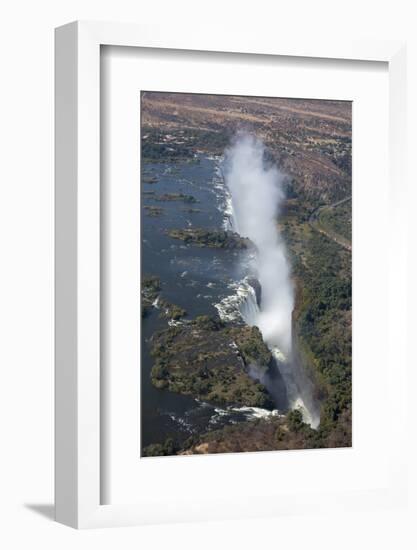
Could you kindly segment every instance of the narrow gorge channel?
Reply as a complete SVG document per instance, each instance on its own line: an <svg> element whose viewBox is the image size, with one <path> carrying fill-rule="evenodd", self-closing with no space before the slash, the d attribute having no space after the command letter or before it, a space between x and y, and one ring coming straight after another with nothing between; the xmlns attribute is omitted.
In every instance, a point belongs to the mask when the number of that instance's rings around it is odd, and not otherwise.
<svg viewBox="0 0 417 550"><path fill-rule="evenodd" d="M284 243L279 233L277 223L282 202L285 198L282 184L284 176L275 166L266 164L264 144L252 136L243 134L236 137L234 144L227 150L221 169L225 184L225 227L250 240L254 246L242 260L245 264L246 276L236 286L236 293L224 299L217 307L220 317L226 321L236 320L238 313L247 325L258 327L272 354L274 363L267 373L257 371L254 365L252 375L267 387L278 409L299 409L302 413L304 422L314 428L318 427L320 420L320 408L314 396L314 386L304 369L299 351L294 346L292 314L294 306L294 291L290 267Z"/></svg>

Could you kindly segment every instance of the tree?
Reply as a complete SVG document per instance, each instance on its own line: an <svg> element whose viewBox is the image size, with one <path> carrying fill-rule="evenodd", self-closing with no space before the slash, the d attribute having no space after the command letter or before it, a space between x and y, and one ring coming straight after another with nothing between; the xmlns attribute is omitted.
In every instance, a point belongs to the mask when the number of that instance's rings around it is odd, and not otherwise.
<svg viewBox="0 0 417 550"><path fill-rule="evenodd" d="M295 409L295 410L290 411L287 416L288 425L290 430L295 432L299 432L304 426L304 424L302 414L300 410L299 409Z"/></svg>

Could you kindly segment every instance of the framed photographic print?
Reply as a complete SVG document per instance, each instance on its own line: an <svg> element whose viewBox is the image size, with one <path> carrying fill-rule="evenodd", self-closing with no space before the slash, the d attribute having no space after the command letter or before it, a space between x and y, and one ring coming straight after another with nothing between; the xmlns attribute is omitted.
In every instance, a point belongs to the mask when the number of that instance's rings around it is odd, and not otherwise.
<svg viewBox="0 0 417 550"><path fill-rule="evenodd" d="M396 291L405 281L403 194L404 96L404 44L382 41L323 44L307 41L290 44L259 36L177 32L117 24L77 22L56 30L56 520L77 527L258 516L326 509L401 505L405 497L404 408L397 405L406 388L404 299ZM395 430L396 446L386 447L386 429Z"/></svg>

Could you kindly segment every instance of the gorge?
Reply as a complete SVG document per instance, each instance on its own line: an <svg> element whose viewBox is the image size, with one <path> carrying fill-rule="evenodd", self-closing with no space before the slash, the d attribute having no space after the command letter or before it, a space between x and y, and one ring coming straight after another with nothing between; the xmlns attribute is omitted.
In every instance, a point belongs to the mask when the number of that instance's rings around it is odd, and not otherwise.
<svg viewBox="0 0 417 550"><path fill-rule="evenodd" d="M246 237L254 244L255 250L245 261L249 271L248 276L242 281L238 290L240 312L247 325L258 326L264 339L271 351L285 385L289 409L301 409L305 422L316 428L319 423L319 407L312 396L312 386L297 359L297 353L293 352L292 323L292 314L294 306L294 290L289 262L284 242L279 232L277 224L282 203L285 199L285 193L282 184L285 176L274 164L266 162L265 147L261 140L247 133L235 135L232 146L226 150L223 170L226 187L228 192L227 225L242 237ZM257 296L251 281L259 281L259 290ZM267 387L273 392L270 382Z"/></svg>

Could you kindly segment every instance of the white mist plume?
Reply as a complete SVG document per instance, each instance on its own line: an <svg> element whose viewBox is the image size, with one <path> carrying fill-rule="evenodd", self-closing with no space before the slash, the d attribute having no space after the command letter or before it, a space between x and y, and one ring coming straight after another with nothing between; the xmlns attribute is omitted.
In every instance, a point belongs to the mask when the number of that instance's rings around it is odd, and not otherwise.
<svg viewBox="0 0 417 550"><path fill-rule="evenodd" d="M257 247L257 274L262 290L261 305L257 322L265 340L269 346L276 346L287 355L291 350L291 318L294 302L294 294L290 276L290 270L285 252L285 246L279 234L277 226L277 215L284 197L282 185L283 176L276 167L265 165L263 143L257 138L245 134L239 136L232 147L226 152L225 173L225 180L231 195L232 205L232 226L234 231L250 239Z"/></svg>

